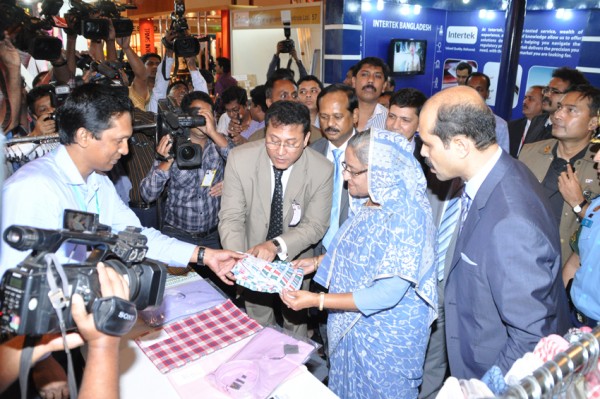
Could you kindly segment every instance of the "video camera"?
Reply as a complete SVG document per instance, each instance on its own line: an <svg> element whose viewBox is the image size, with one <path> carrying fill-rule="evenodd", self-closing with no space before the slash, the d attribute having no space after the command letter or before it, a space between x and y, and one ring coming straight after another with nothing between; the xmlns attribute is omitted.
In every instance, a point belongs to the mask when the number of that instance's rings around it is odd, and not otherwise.
<svg viewBox="0 0 600 399"><path fill-rule="evenodd" d="M279 42L278 43L281 47L280 52L283 53L290 53L295 49L295 45L294 41L290 38L291 36L291 31L290 27L291 25L289 21L285 21L284 23L283 21L284 27L284 35L286 39Z"/></svg>
<svg viewBox="0 0 600 399"><path fill-rule="evenodd" d="M70 0L72 7L69 11L68 15L72 16L74 20L74 27L79 27L76 33L80 34L86 38L92 40L103 40L107 38L109 34L109 19L111 20L114 28L116 37L123 37L130 36L133 31L133 23L130 19L121 17L120 13L130 8L135 10L136 6L128 4L119 4L109 0L102 0L97 2L92 5L81 0Z"/></svg>
<svg viewBox="0 0 600 399"><path fill-rule="evenodd" d="M202 149L200 145L191 143L189 128L203 126L207 125L204 116L195 116L181 115L180 109L172 104L169 98L158 100L158 110L156 126L156 143L159 143L161 138L166 134L170 134L173 139L173 144L170 151L170 155L176 160L177 164L180 169L190 169L199 167L202 163ZM157 153L157 158L165 161L166 159Z"/></svg>
<svg viewBox="0 0 600 399"><path fill-rule="evenodd" d="M171 24L169 29L174 32L176 32L176 37L173 43L173 50L178 57L193 57L199 54L200 49L200 45L197 39L189 34L189 26L185 17L185 5L184 0L174 0L174 10L171 14Z"/></svg>
<svg viewBox="0 0 600 399"><path fill-rule="evenodd" d="M0 0L0 15L4 15L0 20L0 40L4 40L4 32L7 31L11 36L11 40L15 47L30 54L33 58L41 60L55 60L60 57L62 48L62 41L55 37L50 36L46 31L50 30L54 26L53 17L58 15L63 3L62 0L43 0L41 8L41 14L42 18L37 18L30 16L21 8L17 6L15 0Z"/></svg>
<svg viewBox="0 0 600 399"><path fill-rule="evenodd" d="M0 332L34 336L61 331L60 319L57 313L61 313L67 330L75 330L76 326L71 315L71 298L76 292L83 297L88 312L93 313L97 329L111 335L121 335L130 329L137 317L136 308L140 310L150 306L161 305L163 297L167 273L165 264L145 258L147 238L141 234L139 228L129 227L117 234L111 234L109 227L98 223L98 215L91 213L65 209L63 230L50 230L13 225L4 230L4 239L12 247L19 250L32 250L31 254L17 266L7 271L0 282ZM96 267L100 261L128 279L131 303L115 298L102 298ZM81 264L52 265L54 254L66 242L90 246L92 250L87 259Z"/></svg>

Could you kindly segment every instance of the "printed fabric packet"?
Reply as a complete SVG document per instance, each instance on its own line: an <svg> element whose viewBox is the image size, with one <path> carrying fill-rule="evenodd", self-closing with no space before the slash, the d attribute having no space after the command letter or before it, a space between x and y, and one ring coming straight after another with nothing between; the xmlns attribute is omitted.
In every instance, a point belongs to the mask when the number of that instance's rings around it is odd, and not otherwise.
<svg viewBox="0 0 600 399"><path fill-rule="evenodd" d="M283 289L294 290L300 289L304 277L303 270L299 268L295 269L290 262L270 262L251 256L247 256L236 263L232 271L236 279L236 284L257 292L272 293L280 293Z"/></svg>

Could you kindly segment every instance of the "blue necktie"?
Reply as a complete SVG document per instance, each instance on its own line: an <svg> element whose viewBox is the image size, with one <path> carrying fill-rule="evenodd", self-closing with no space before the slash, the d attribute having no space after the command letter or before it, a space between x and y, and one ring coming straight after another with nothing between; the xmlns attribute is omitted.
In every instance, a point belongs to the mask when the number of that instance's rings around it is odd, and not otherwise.
<svg viewBox="0 0 600 399"><path fill-rule="evenodd" d="M472 200L466 192L467 191L463 191L463 192L460 199L461 205L461 218L459 234L461 232L464 226L472 201Z"/></svg>
<svg viewBox="0 0 600 399"><path fill-rule="evenodd" d="M460 197L456 196L453 198L449 199L441 221L437 236L437 243L438 247L436 260L437 264L438 278L439 281L443 280L447 251L461 214L461 204Z"/></svg>
<svg viewBox="0 0 600 399"><path fill-rule="evenodd" d="M323 246L328 250L332 240L339 228L339 224L340 206L343 182L342 172L342 168L340 164L340 159L343 151L339 149L335 149L332 151L334 159L334 176L332 202L332 206L330 218L330 225L322 241Z"/></svg>

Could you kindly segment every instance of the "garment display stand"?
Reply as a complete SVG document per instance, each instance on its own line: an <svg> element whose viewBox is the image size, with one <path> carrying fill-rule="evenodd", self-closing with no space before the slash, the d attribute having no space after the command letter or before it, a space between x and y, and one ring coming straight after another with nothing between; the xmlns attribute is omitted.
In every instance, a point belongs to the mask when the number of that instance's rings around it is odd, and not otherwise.
<svg viewBox="0 0 600 399"><path fill-rule="evenodd" d="M516 399L566 397L562 396L571 385L581 376L585 376L593 372L598 372L598 361L600 350L600 326L596 326L591 333L582 333L578 341L570 345L568 349L559 353L552 359L536 370L530 375L522 379L519 384L510 386L501 399Z"/></svg>

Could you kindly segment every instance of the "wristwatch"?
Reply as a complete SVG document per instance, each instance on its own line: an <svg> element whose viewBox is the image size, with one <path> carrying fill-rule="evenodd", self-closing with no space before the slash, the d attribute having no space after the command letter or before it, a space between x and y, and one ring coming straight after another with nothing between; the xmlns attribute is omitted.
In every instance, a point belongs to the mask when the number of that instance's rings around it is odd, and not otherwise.
<svg viewBox="0 0 600 399"><path fill-rule="evenodd" d="M200 246L199 246L197 258L197 265L201 267L206 265L204 263L204 259L205 251L206 247Z"/></svg>
<svg viewBox="0 0 600 399"><path fill-rule="evenodd" d="M272 239L271 242L275 245L276 249L276 253L278 254L282 253L282 248L278 240L274 239Z"/></svg>
<svg viewBox="0 0 600 399"><path fill-rule="evenodd" d="M582 202L574 207L573 210L576 214L579 214L582 210L584 206L588 203L586 199L584 199L583 202Z"/></svg>

